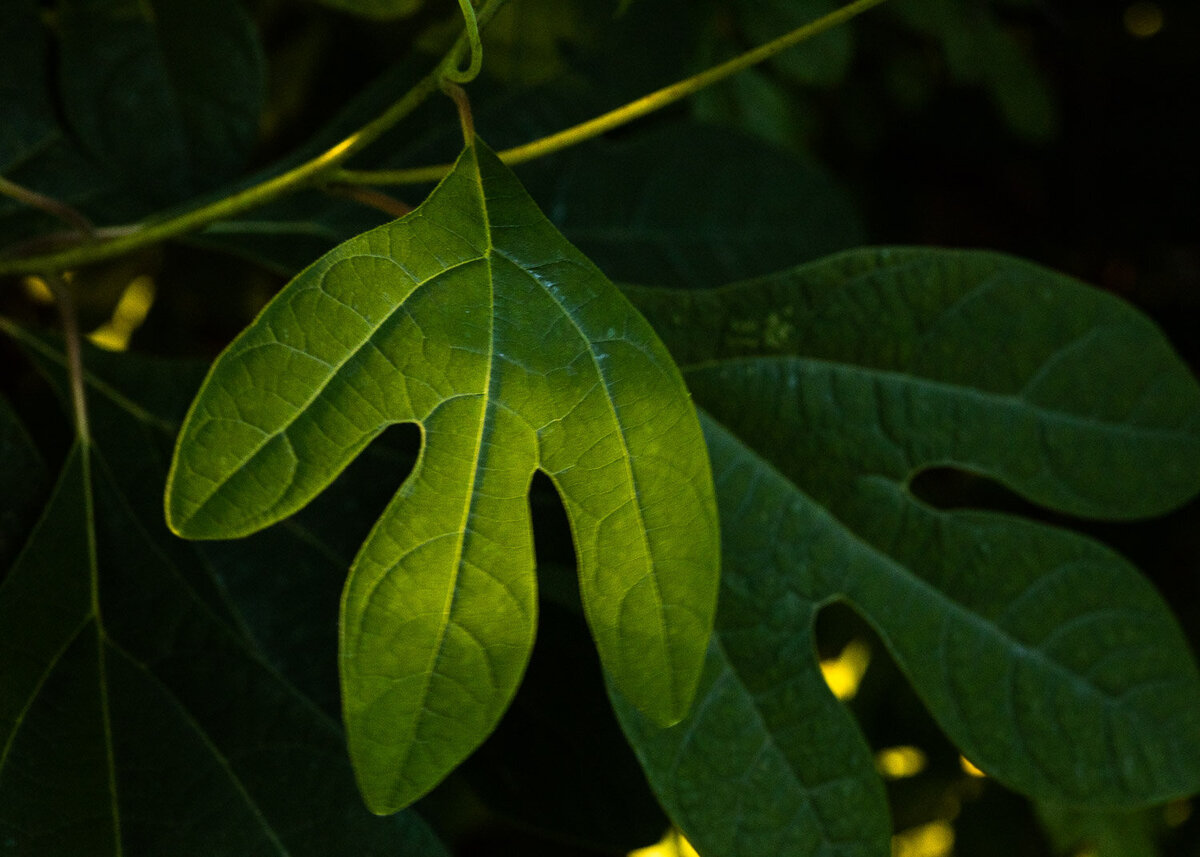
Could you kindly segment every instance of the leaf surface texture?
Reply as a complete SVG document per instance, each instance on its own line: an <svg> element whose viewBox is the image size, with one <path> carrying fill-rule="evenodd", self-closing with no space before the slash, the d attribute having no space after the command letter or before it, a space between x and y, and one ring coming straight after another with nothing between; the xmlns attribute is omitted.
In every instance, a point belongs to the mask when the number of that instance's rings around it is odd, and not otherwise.
<svg viewBox="0 0 1200 857"><path fill-rule="evenodd" d="M446 853L419 817L409 812L388 820L373 818L361 805L336 721L293 688L247 632L243 615L224 590L221 568L169 533L162 522L159 492L178 422L199 379L197 366L87 351L85 358L93 442L75 445L62 465L56 486L0 587L0 842L14 855L176 855L201 850L213 855L325 855L345 848L368 855L405 853L441 857ZM3 321L3 326L68 400L62 354L54 344ZM273 573L270 561L256 568L259 577Z"/></svg>
<svg viewBox="0 0 1200 857"><path fill-rule="evenodd" d="M1071 532L1000 511L934 508L911 494L911 479L924 468L949 466L996 480L1040 505L1082 516L1117 518L1159 514L1187 500L1200 486L1200 388L1154 325L1121 301L1036 266L994 254L921 250L865 250L844 254L773 276L707 291L626 290L674 351L705 417L722 518L723 578L714 642L693 715L668 731L655 730L613 693L623 723L660 797L703 854L742 855L779 851L800 854L887 854L887 830L871 822L885 812L878 780L848 715L816 678L812 626L821 605L844 600L870 621L939 724L967 757L1003 783L1045 801L1100 806L1145 805L1193 792L1200 783L1200 678L1177 622L1152 586L1114 551Z"/></svg>
<svg viewBox="0 0 1200 857"><path fill-rule="evenodd" d="M177 533L198 539L243 535L285 517L310 501L390 423L418 422L425 438L420 460L360 550L345 589L341 626L343 703L352 757L370 807L382 813L406 805L429 789L489 735L515 692L532 646L536 609L532 535L527 494L534 470L544 470L560 491L576 544L583 604L604 665L633 701L656 722L675 722L690 704L712 622L718 557L716 513L706 452L694 409L677 370L653 331L594 266L560 236L493 153L477 141L425 203L409 216L343 243L297 277L215 363L181 433L167 494L167 518Z"/></svg>

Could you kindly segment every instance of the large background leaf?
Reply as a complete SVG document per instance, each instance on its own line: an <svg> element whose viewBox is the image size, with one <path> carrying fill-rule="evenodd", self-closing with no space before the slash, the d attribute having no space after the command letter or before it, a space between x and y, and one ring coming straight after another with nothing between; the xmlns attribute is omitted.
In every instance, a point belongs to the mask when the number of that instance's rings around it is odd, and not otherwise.
<svg viewBox="0 0 1200 857"><path fill-rule="evenodd" d="M87 151L121 178L123 185L162 205L219 184L243 166L256 137L264 89L263 57L252 21L237 0L214 0L201 5L181 0L67 0L61 4L60 31L61 90L66 118Z"/></svg>
<svg viewBox="0 0 1200 857"><path fill-rule="evenodd" d="M533 550L526 494L535 468L547 472L562 495L577 544L583 600L602 659L623 689L656 721L676 721L690 704L710 627L716 583L716 525L704 445L682 381L652 331L591 264L561 238L495 156L479 144L465 151L454 171L413 215L340 245L293 282L215 364L181 434L168 491L168 520L184 535L207 538L245 534L302 507L390 423L420 421L426 442L421 460L358 554L342 608L343 701L351 749L366 799L376 811L394 811L427 791L487 736L510 701L529 655L534 628Z"/></svg>
<svg viewBox="0 0 1200 857"><path fill-rule="evenodd" d="M212 563L168 533L162 522L159 492L176 424L199 378L198 367L88 352L89 387L94 446L75 448L66 461L53 496L0 589L0 702L0 839L16 855L132 854L327 854L349 848L356 853L435 855L444 853L419 818L409 812L387 821L372 818L359 802L336 721L289 685L245 632L243 619L224 592L220 573ZM5 331L16 337L63 391L62 357L55 348L6 323ZM334 640L332 608L327 619L329 646ZM271 574L269 560L256 571Z"/></svg>
<svg viewBox="0 0 1200 857"><path fill-rule="evenodd" d="M0 510L0 566L6 569L18 550L44 501L49 478L46 466L28 434L6 399L0 396L0 461L4 462L0 474L0 495L6 499Z"/></svg>
<svg viewBox="0 0 1200 857"><path fill-rule="evenodd" d="M1012 516L982 511L938 511L916 499L907 486L921 468L948 465L988 475L1045 505L1094 516L1136 516L1166 511L1200 488L1200 388L1152 325L1124 303L1043 269L992 254L926 251L859 251L726 289L696 292L628 291L673 349L696 397L716 418L706 426L722 514L724 570L716 639L732 662L729 638L747 649L728 679L713 665L693 717L665 732L651 730L617 698L618 711L660 797L705 854L750 854L745 826L788 825L812 812L812 798L800 784L835 782L822 797L837 802L822 818L874 818L870 768L846 754L853 742L811 741L805 756L790 747L796 737L844 728L845 717L813 679L811 628L818 607L832 600L847 600L873 624L941 726L966 755L1003 783L1047 801L1132 806L1192 792L1200 782L1200 677L1172 614L1152 588L1128 563L1105 547L1068 532ZM878 831L842 838L820 829L793 853L886 853ZM760 750L715 769L709 757L741 735ZM770 809L730 813L720 785L733 777L748 791L739 806ZM761 693L726 701L732 679ZM764 762L783 754L791 766Z"/></svg>

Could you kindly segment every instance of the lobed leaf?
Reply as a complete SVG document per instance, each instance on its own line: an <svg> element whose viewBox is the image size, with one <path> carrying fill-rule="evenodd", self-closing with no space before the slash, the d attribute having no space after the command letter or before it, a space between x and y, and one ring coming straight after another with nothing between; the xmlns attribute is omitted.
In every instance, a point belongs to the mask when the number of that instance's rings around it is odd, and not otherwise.
<svg viewBox="0 0 1200 857"><path fill-rule="evenodd" d="M196 367L86 351L85 356L93 444L73 447L39 521L0 587L0 841L14 855L45 857L112 854L321 855L348 848L357 854L445 855L426 825L411 812L385 822L371 817L360 805L336 722L289 686L244 631L242 618L226 597L217 571L162 525L159 491L175 427L199 378ZM3 328L35 360L68 401L63 356L55 346L4 321Z"/></svg>
<svg viewBox="0 0 1200 857"><path fill-rule="evenodd" d="M831 600L847 600L874 625L940 725L969 758L1000 781L1046 802L1130 807L1190 793L1200 787L1200 676L1176 621L1153 588L1122 558L1095 542L1056 528L996 512L933 509L911 495L910 481L923 467L953 466L1003 482L1036 502L1077 514L1116 518L1162 513L1200 489L1200 388L1152 324L1123 302L1036 266L988 253L865 249L768 277L709 291L626 290L671 346L698 401L713 415L706 427L722 519L724 572L714 649L700 699L717 701L666 733L652 731L618 702L618 711L660 797L704 854L752 854L743 825L766 829L762 816L803 829L813 801L795 782L823 782L820 772L838 765L859 796L872 794L873 773L845 758L852 740L822 741L787 766L767 764L798 734L833 726L840 715L811 713L828 694L814 682L811 625L814 608ZM764 755L730 753L720 773L748 791L739 806L771 809L734 813L725 824L711 822L731 798L707 778L716 745L757 734ZM789 853L887 853L883 839L808 836ZM734 686L740 684L786 695L791 708L725 701L713 688ZM747 650L732 672L720 666L730 625ZM871 815L848 798L838 811L852 818ZM757 605L759 619L739 620L745 605Z"/></svg>
<svg viewBox="0 0 1200 857"><path fill-rule="evenodd" d="M788 515L795 508L793 487L715 421L702 414L722 516L723 567L717 619L694 709L684 721L668 730L657 729L612 690L610 694L620 721L664 807L701 854L726 857L772 854L858 856L888 854L890 830L888 803L870 749L848 711L831 693L822 676L815 650L814 625L818 610L827 599L808 558L820 556L834 526L819 516Z"/></svg>
<svg viewBox="0 0 1200 857"><path fill-rule="evenodd" d="M702 436L683 381L651 329L593 265L558 234L495 155L477 141L422 206L409 216L345 242L297 277L215 363L182 429L167 489L167 520L178 533L193 538L234 537L275 522L309 502L390 423L418 422L425 438L421 458L359 551L344 593L341 627L343 706L352 756L367 803L377 812L397 810L430 789L490 733L515 692L531 650L535 619L532 533L526 496L534 470L546 471L563 498L576 543L585 611L604 664L623 691L658 723L682 718L694 692L714 611L717 540L715 504Z"/></svg>

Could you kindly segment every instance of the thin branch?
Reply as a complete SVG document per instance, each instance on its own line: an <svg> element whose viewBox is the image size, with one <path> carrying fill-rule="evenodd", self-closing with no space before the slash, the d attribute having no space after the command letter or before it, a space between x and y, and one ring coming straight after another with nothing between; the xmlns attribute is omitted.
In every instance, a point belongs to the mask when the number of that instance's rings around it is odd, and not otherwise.
<svg viewBox="0 0 1200 857"><path fill-rule="evenodd" d="M878 5L885 0L856 0L812 22L717 66L656 91L602 115L532 142L501 151L498 155L506 164L515 165L551 154L586 141L670 105L730 76L773 57L783 51L849 20ZM439 180L451 170L451 163L424 167L394 170L337 170L332 178L340 183L382 185L423 184Z"/></svg>
<svg viewBox="0 0 1200 857"><path fill-rule="evenodd" d="M438 89L446 68L452 66L471 39L465 31L434 69L383 113L326 151L293 169L226 197L161 221L147 223L131 231L120 226L120 234L108 240L95 241L32 257L0 259L0 276L29 273L49 274L116 257L141 247L199 230L213 222L233 217L299 189L311 186L329 177L336 167L369 144L408 115ZM507 0L490 0L476 15L478 26L484 26Z"/></svg>
<svg viewBox="0 0 1200 857"><path fill-rule="evenodd" d="M63 202L18 184L0 175L0 193L26 205L45 211L72 228L79 235L89 238L95 237L95 230L92 224L83 214L73 207Z"/></svg>
<svg viewBox="0 0 1200 857"><path fill-rule="evenodd" d="M348 199L398 218L406 215L414 211L412 206L381 191L369 187L350 185L329 184L321 188L328 194Z"/></svg>
<svg viewBox="0 0 1200 857"><path fill-rule="evenodd" d="M84 372L81 343L82 339L71 288L59 272L50 272L42 275L54 298L59 311L64 333L72 406L78 441L85 447L91 443L84 384Z"/></svg>
<svg viewBox="0 0 1200 857"><path fill-rule="evenodd" d="M462 88L449 80L443 80L441 87L444 92L454 101L459 118L465 146L472 146L475 141L475 130L473 117L468 96Z"/></svg>

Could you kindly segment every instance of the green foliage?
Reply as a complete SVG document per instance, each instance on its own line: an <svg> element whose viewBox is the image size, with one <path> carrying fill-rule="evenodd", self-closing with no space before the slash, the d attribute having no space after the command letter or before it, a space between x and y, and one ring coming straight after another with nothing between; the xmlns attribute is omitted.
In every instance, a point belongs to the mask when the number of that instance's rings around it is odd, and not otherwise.
<svg viewBox="0 0 1200 857"><path fill-rule="evenodd" d="M419 10L423 4L421 0L319 0L322 4L357 15L374 19L386 19L404 17L412 14Z"/></svg>
<svg viewBox="0 0 1200 857"><path fill-rule="evenodd" d="M445 853L419 818L407 813L387 821L375 819L361 806L336 722L290 685L245 628L245 620L224 589L224 567L170 535L161 517L160 489L180 417L198 381L201 367L92 352L87 357L93 441L74 445L38 521L0 587L0 801L0 839L13 854L171 854L186 853L327 855L348 847L355 853L437 855ZM67 398L64 358L56 347L5 321L4 327ZM256 575L275 576L274 555L258 556ZM309 541L301 529L290 539Z"/></svg>
<svg viewBox="0 0 1200 857"><path fill-rule="evenodd" d="M183 0L67 0L60 5L59 38L63 106L69 126L87 154L117 174L123 184L156 203L172 202L220 183L242 168L255 138L263 94L261 50L252 23L237 0L214 0L201 5Z"/></svg>
<svg viewBox="0 0 1200 857"><path fill-rule="evenodd" d="M167 491L167 521L184 537L236 537L280 520L301 507L391 422L420 421L427 444L419 465L362 547L348 581L341 620L342 684L348 739L365 796L376 812L404 807L436 784L493 730L516 689L532 647L535 614L532 534L524 499L534 469L544 470L559 488L576 538L584 603L606 668L639 706L664 725L681 719L690 704L712 619L716 580L716 512L703 442L682 381L653 332L594 267L559 236L492 152L477 142L414 214L342 244L300 275L214 365L182 431Z"/></svg>
<svg viewBox="0 0 1200 857"><path fill-rule="evenodd" d="M886 847L886 805L866 744L822 682L811 636L818 609L834 600L850 603L874 626L947 735L983 770L1021 792L1062 804L1119 807L1150 803L1200 788L1200 678L1170 610L1136 571L1110 550L1068 532L993 512L931 509L908 489L920 469L948 465L991 476L1040 503L1095 516L1150 514L1170 507L1197 488L1200 465L1200 388L1152 326L1121 302L1027 263L987 254L893 250L853 252L766 278L707 292L629 291L671 347L698 401L712 416L705 427L720 500L724 562L717 630L694 713L671 731L656 730L615 695L623 724L663 802L703 854L820 853L881 853Z"/></svg>
<svg viewBox="0 0 1200 857"><path fill-rule="evenodd" d="M1004 4L893 0L882 13L826 32L657 116L634 120L626 102L835 10L835 3L650 0L477 3L486 74L462 92L445 72L467 64L460 7L411 0L188 4L179 0L14 0L0 24L0 455L0 853L19 855L439 854L522 851L497 830L617 855L651 843L670 821L707 857L888 854L894 824L953 819L967 790L942 767L919 799L882 777L874 753L918 721L937 765L964 755L987 774L990 794L1018 793L1043 850L1156 854L1162 803L1200 793L1200 675L1188 641L1197 613L1161 592L1088 522L1114 522L1137 534L1200 493L1200 385L1155 323L1119 298L1027 261L980 250L861 249L884 187L850 192L834 175L853 173L853 153L817 157L822 128L863 124L875 74L906 111L953 82L986 90L1010 130L1029 141L1054 132L1053 99ZM882 651L853 703L834 697L822 670L831 635L876 640ZM127 317L130 280L159 288L129 352L88 347L78 328ZM568 125L616 109L607 137ZM44 286L60 307L60 334L36 301ZM508 147L539 140L543 150L487 148L473 130ZM297 77L264 86L283 67Z"/></svg>

